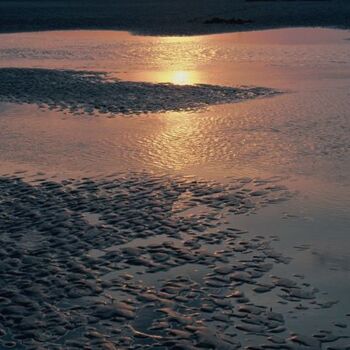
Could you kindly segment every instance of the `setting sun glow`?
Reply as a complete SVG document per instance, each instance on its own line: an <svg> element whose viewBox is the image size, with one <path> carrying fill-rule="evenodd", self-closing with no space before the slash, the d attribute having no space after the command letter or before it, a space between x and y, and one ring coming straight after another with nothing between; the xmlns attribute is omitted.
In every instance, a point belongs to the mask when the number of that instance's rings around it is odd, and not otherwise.
<svg viewBox="0 0 350 350"><path fill-rule="evenodd" d="M182 85L191 84L192 82L190 73L186 71L174 71L176 72L171 72L172 77L172 81L171 82L175 84Z"/></svg>

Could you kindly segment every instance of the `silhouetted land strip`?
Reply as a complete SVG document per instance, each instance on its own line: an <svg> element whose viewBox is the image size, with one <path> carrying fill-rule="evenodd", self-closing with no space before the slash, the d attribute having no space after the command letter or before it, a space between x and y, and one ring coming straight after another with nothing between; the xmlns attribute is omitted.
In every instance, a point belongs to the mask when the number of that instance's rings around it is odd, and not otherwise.
<svg viewBox="0 0 350 350"><path fill-rule="evenodd" d="M204 24L223 24L236 25L240 25L249 23L253 23L253 21L248 19L234 18L229 18L229 19L217 17L214 17L210 19L204 21Z"/></svg>
<svg viewBox="0 0 350 350"><path fill-rule="evenodd" d="M136 1L124 0L42 0L0 0L0 32L16 32L69 29L111 29L126 30L138 33L154 35L177 35L200 34L247 30L302 26L316 26L350 28L350 1L344 0L298 0L290 1L266 0L262 1L254 0L189 1L185 0L140 0ZM211 19L222 19L213 23L207 24Z"/></svg>

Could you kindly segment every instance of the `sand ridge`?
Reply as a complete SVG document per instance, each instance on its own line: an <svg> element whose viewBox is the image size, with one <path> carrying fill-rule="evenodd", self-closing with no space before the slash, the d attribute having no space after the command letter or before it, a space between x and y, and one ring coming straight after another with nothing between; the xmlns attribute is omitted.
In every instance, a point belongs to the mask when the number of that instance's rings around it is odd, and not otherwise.
<svg viewBox="0 0 350 350"><path fill-rule="evenodd" d="M80 71L40 69L18 68L0 68L0 101L4 102L37 104L44 108L64 110L77 114L86 113L92 114L99 113L111 115L122 114L127 115L153 112L176 111L199 109L211 105L238 102L259 97L265 97L274 95L278 92L268 88L256 87L227 87L203 84L191 85L177 85L166 83L131 82L111 79L104 73Z"/></svg>

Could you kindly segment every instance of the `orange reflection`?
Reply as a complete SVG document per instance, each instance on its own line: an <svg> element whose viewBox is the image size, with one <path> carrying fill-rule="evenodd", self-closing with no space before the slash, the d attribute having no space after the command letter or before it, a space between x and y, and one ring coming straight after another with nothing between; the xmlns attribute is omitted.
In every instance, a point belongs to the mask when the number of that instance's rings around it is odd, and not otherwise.
<svg viewBox="0 0 350 350"><path fill-rule="evenodd" d="M168 70L163 71L141 71L130 73L122 74L124 73L119 73L115 75L116 77L128 80L139 81L143 81L157 83L169 83L179 85L192 85L202 83L206 81L203 77L204 73L199 71L187 70L174 70L176 71Z"/></svg>
<svg viewBox="0 0 350 350"><path fill-rule="evenodd" d="M158 131L154 138L149 140L148 149L156 161L156 165L162 168L174 170L183 170L198 163L198 155L195 151L197 145L201 138L195 120L190 113L178 112L169 112L162 116L162 126Z"/></svg>
<svg viewBox="0 0 350 350"><path fill-rule="evenodd" d="M150 62L156 69L146 72L138 72L139 75L137 80L145 80L160 83L169 83L179 85L192 85L206 82L208 71L202 68L198 56L203 37L159 37L156 41L152 42L152 48L149 52L148 58ZM195 166L198 162L198 152L195 151L202 138L198 130L197 124L191 113L185 112L169 112L162 116L162 123L154 138L150 139L147 147L155 160L156 165L164 169L168 169L179 171Z"/></svg>
<svg viewBox="0 0 350 350"><path fill-rule="evenodd" d="M200 76L199 72L195 71L178 70L176 71L168 71L158 72L158 80L161 82L166 82L178 85L191 85L196 84L200 81L199 76Z"/></svg>
<svg viewBox="0 0 350 350"><path fill-rule="evenodd" d="M188 72L184 71L176 71L172 73L171 78L171 82L173 82L175 84L183 85L192 83L191 82L190 75Z"/></svg>
<svg viewBox="0 0 350 350"><path fill-rule="evenodd" d="M198 64L198 48L203 39L200 37L161 37L151 43L152 48L147 58L152 65L157 68L151 72L144 72L144 78L150 79L154 82L172 83L178 85L191 85L203 82ZM151 77L149 73L153 74Z"/></svg>

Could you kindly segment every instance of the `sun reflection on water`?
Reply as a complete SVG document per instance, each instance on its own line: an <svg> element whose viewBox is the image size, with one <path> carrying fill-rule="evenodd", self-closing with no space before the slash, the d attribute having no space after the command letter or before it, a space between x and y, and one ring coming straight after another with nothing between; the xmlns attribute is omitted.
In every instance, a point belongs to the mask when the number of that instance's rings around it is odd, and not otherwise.
<svg viewBox="0 0 350 350"><path fill-rule="evenodd" d="M198 62L198 47L202 41L201 37L196 37L192 38L186 37L172 37L168 38L158 38L150 44L152 48L149 52L148 59L157 69L151 72L152 76L144 72L147 79L151 78L153 82L171 83L178 85L191 85L203 82L202 70Z"/></svg>
<svg viewBox="0 0 350 350"><path fill-rule="evenodd" d="M200 81L200 75L198 71L178 70L174 71L169 71L159 72L159 78L161 81L178 85L189 85L198 84Z"/></svg>
<svg viewBox="0 0 350 350"><path fill-rule="evenodd" d="M177 170L182 170L191 165L197 164L198 160L198 155L195 151L197 142L200 138L197 126L192 117L191 113L181 112L170 112L163 116L162 126L158 131L157 135L151 140L147 146L150 152L157 160L157 166L168 169Z"/></svg>
<svg viewBox="0 0 350 350"><path fill-rule="evenodd" d="M175 84L182 85L187 85L192 83L191 75L189 72L179 70L181 71L176 71L171 73L171 82Z"/></svg>

